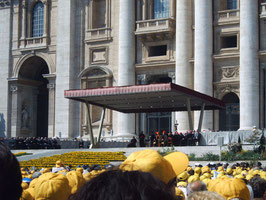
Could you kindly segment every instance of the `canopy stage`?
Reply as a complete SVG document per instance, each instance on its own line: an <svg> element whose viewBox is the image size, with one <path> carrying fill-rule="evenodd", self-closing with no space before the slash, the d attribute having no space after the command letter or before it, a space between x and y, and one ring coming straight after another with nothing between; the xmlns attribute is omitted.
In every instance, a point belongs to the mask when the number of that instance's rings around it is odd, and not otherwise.
<svg viewBox="0 0 266 200"><path fill-rule="evenodd" d="M197 110L201 110L200 118L198 128L199 132L201 128L204 110L210 110L223 109L225 106L223 102L217 99L182 86L171 83L158 83L160 84L141 85L123 86L109 87L90 89L68 90L64 91L65 98L86 103L88 115L88 128L92 145L92 147L98 145L100 141L102 126L106 108L125 113L137 113L160 112L188 111L189 125L192 131L193 127L191 111ZM90 104L102 107L102 113L101 120L98 132L97 142L94 142L92 131L91 121L89 113L89 104Z"/></svg>

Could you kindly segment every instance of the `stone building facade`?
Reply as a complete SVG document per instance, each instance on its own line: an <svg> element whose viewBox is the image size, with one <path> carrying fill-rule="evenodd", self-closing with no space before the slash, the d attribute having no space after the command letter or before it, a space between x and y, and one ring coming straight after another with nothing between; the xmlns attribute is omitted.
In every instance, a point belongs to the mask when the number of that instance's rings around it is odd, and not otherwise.
<svg viewBox="0 0 266 200"><path fill-rule="evenodd" d="M0 92L0 136L7 137L21 136L76 137L88 137L87 124L87 113L84 105L64 98L64 90L77 89L172 82L223 100L226 104L226 110L205 112L202 129L227 130L250 129L254 126L264 128L266 119L265 102L266 33L266 2L261 0L11 0L0 0ZM104 138L130 137L143 131L147 135L153 131L174 130L175 126L181 131L188 130L187 112L126 114L108 110L103 124ZM98 127L101 115L101 109L91 105L90 114L94 131ZM198 125L199 112L193 112L194 128Z"/></svg>

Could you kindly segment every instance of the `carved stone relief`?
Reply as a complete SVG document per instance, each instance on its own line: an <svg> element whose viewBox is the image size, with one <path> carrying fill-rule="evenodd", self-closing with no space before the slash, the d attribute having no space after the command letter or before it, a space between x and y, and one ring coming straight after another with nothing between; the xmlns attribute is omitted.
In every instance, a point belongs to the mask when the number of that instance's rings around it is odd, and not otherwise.
<svg viewBox="0 0 266 200"><path fill-rule="evenodd" d="M215 81L217 82L221 81L219 82L225 82L235 80L233 81L238 80L239 80L239 66L227 66L223 67L216 69L215 77Z"/></svg>
<svg viewBox="0 0 266 200"><path fill-rule="evenodd" d="M107 64L108 62L108 49L104 47L104 48L95 49L91 49L90 52L90 64Z"/></svg>
<svg viewBox="0 0 266 200"><path fill-rule="evenodd" d="M226 94L232 92L238 95L238 97L240 93L239 84L240 83L235 84L236 83L232 84L222 84L216 85L214 86L215 92L215 94L216 98L220 99Z"/></svg>

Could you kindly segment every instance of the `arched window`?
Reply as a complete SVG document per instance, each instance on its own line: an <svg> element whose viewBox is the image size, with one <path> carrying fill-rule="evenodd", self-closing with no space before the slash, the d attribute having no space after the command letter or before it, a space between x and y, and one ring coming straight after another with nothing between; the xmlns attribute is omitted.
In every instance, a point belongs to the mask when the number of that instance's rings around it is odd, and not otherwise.
<svg viewBox="0 0 266 200"><path fill-rule="evenodd" d="M42 2L38 2L34 5L32 13L32 37L39 37L43 36L44 28L44 6Z"/></svg>
<svg viewBox="0 0 266 200"><path fill-rule="evenodd" d="M227 9L230 10L237 9L237 0L227 0Z"/></svg>
<svg viewBox="0 0 266 200"><path fill-rule="evenodd" d="M168 18L169 16L169 0L154 0L153 8L154 12L154 19Z"/></svg>

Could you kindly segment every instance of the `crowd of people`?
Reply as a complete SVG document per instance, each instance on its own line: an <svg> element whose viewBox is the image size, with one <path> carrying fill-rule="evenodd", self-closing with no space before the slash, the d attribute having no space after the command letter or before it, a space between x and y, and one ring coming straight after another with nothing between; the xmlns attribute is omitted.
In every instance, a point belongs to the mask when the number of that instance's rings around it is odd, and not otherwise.
<svg viewBox="0 0 266 200"><path fill-rule="evenodd" d="M150 146L159 146L157 147L164 146L192 146L199 145L200 140L201 136L201 133L197 131L193 130L192 132L192 130L184 132L185 133L175 131L174 133L171 132L167 133L164 130L160 132L157 131L151 134L150 141Z"/></svg>
<svg viewBox="0 0 266 200"><path fill-rule="evenodd" d="M116 167L108 165L103 169L96 165L92 166L85 165L79 166L65 166L61 160L57 161L52 169L46 168L42 169L38 169L34 167L29 168L20 168L19 164L16 158L4 144L0 142L0 199L7 200L68 200L91 200L95 199L100 200L160 200L164 199L171 200L187 199L192 200L218 200L222 199L235 200L248 200L253 199L262 200L266 198L266 170L259 162L257 166L252 166L247 163L237 163L230 165L227 163L221 164L210 163L206 166L196 163L194 167L190 166L188 158L184 153L178 152L171 153L163 157L156 151L149 149L132 153L121 165Z"/></svg>
<svg viewBox="0 0 266 200"><path fill-rule="evenodd" d="M40 137L13 137L9 139L5 139L8 145L11 149L60 149L60 145L57 140L56 138ZM3 138L0 140L4 140Z"/></svg>

